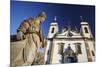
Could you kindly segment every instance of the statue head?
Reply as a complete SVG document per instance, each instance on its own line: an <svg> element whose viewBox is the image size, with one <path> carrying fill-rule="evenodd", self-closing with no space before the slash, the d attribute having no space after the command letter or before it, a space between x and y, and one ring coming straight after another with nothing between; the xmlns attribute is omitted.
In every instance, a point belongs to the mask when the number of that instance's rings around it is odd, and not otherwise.
<svg viewBox="0 0 100 67"><path fill-rule="evenodd" d="M38 16L38 17L40 20L40 22L44 22L46 18L46 16L45 12L41 12Z"/></svg>

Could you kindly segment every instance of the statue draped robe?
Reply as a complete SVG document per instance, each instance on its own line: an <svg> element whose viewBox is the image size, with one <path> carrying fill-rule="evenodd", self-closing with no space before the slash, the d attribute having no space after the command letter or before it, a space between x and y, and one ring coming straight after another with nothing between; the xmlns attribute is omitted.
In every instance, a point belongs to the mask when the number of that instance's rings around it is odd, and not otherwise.
<svg viewBox="0 0 100 67"><path fill-rule="evenodd" d="M25 34L25 39L20 41L12 42L11 45L11 62L12 60L11 65L13 67L13 66L22 65L31 65L35 59L36 54L38 49L41 48L42 44L41 43L41 39L42 41L44 40L40 38L42 38L40 31L40 22L38 18L34 20L31 20L31 22L27 22L31 25L26 26L27 24L21 25L20 28L23 32L24 29L24 33L27 32L27 34ZM28 29L28 33L25 29L25 28L22 27L25 26L27 27L26 28ZM26 20L25 22L27 23Z"/></svg>

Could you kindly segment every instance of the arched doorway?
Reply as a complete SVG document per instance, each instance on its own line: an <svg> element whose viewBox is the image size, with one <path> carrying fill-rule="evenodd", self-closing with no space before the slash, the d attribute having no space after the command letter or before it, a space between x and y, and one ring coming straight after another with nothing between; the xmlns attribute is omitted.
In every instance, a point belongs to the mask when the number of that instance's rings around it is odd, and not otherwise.
<svg viewBox="0 0 100 67"><path fill-rule="evenodd" d="M79 60L77 60L77 56L75 52L71 49L70 44L69 45L65 51L64 54L64 63L75 63Z"/></svg>

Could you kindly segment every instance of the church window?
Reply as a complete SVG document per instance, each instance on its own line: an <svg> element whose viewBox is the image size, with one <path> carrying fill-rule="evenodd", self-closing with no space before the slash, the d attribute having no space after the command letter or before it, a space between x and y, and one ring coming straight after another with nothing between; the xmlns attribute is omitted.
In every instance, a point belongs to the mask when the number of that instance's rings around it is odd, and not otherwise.
<svg viewBox="0 0 100 67"><path fill-rule="evenodd" d="M54 33L54 26L51 31L51 33Z"/></svg>
<svg viewBox="0 0 100 67"><path fill-rule="evenodd" d="M63 43L59 43L58 46L58 53L61 54L63 53L63 49L64 47Z"/></svg>
<svg viewBox="0 0 100 67"><path fill-rule="evenodd" d="M91 51L93 56L95 56L94 51Z"/></svg>
<svg viewBox="0 0 100 67"><path fill-rule="evenodd" d="M88 34L88 30L87 27L84 28L86 34L87 32Z"/></svg>
<svg viewBox="0 0 100 67"><path fill-rule="evenodd" d="M78 54L82 54L81 47L81 43L77 43L76 46L76 50Z"/></svg>

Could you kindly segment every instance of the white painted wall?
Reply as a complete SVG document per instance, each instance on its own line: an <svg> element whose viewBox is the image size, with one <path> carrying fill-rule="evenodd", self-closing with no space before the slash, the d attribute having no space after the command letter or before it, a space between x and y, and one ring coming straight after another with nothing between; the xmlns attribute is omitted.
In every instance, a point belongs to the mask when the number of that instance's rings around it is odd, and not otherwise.
<svg viewBox="0 0 100 67"><path fill-rule="evenodd" d="M83 33L84 37L89 37L87 38L93 37L91 31L89 27L88 22L81 22L81 25L82 35ZM88 33L85 33L84 27L85 28L86 27L88 31ZM83 25L86 24L88 25Z"/></svg>
<svg viewBox="0 0 100 67"><path fill-rule="evenodd" d="M64 52L65 50L68 46L69 43L71 47L74 51L75 52L76 51L74 43L81 43L82 53L83 54L78 55L78 62L87 62L88 60L87 61L87 56L85 48L85 45L83 40L79 41L54 41L54 45L53 58L52 63L60 63L59 60L61 60L61 57L58 53L58 47L57 43L65 43L64 48Z"/></svg>
<svg viewBox="0 0 100 67"><path fill-rule="evenodd" d="M58 24L55 22L51 23L49 30L48 37L48 38L52 38L58 31ZM52 29L53 27L54 29L54 33L51 33Z"/></svg>
<svg viewBox="0 0 100 67"><path fill-rule="evenodd" d="M61 58L61 56L62 55L58 54L58 43L65 43L64 48L64 52L65 50L68 46L69 43L71 47L74 51L75 53L76 51L75 43L81 43L81 48L82 54L78 54L77 59L78 57L78 63L83 62L88 62L87 54L86 49L85 43L83 39L82 40L83 35L82 37L80 33L76 33L71 31L71 33L74 35L71 37L67 37L67 35L68 31L66 31L62 33L57 35L56 37L59 38L65 38L65 41L64 39L62 40L56 39L58 40L54 39L53 41L52 48L53 48L52 61L51 63L54 64L62 63L60 62ZM91 34L92 36L91 31L89 27L89 25L83 25L85 24L89 24L86 22L81 22L81 29L84 36L85 37L91 38L90 37ZM58 31L58 24L56 23L51 23L50 30L49 28L48 38L53 38L53 37ZM92 41L88 41L89 46L91 55L92 57L93 62L95 59L94 55L93 57L92 54L91 50L96 51L94 49L94 45L93 47L94 43ZM50 42L49 40L46 48L45 59L45 61L49 58L47 57L51 57L47 55L48 50L52 49L50 48L50 44L51 46ZM76 38L82 38L79 40L75 39L77 40L66 40L66 37L68 39L69 38L73 38L71 39ZM85 33L84 27L87 27L89 33ZM53 27L55 28L54 33L51 33L51 31Z"/></svg>
<svg viewBox="0 0 100 67"><path fill-rule="evenodd" d="M89 46L90 52L92 59L92 61L95 61L95 56L92 55L92 51L93 51L95 55L94 43L91 41L89 41L87 42Z"/></svg>

